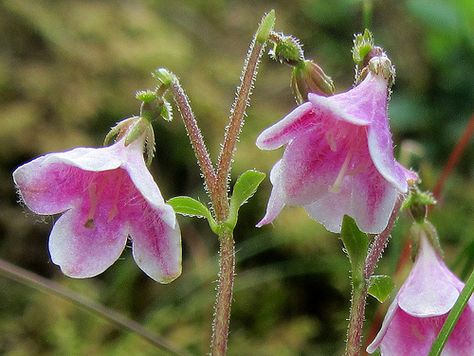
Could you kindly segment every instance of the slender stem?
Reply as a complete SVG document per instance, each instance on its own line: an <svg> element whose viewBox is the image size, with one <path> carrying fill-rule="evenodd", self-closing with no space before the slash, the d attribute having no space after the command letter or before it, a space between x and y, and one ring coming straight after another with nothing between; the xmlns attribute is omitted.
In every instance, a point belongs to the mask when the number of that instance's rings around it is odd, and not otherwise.
<svg viewBox="0 0 474 356"><path fill-rule="evenodd" d="M461 315L469 300L474 291L474 270L473 270L458 298L456 302L450 312L444 324L432 346L429 356L439 356L441 353L451 333L455 327L457 322Z"/></svg>
<svg viewBox="0 0 474 356"><path fill-rule="evenodd" d="M211 356L222 356L226 354L230 320L235 268L235 257L234 242L232 233L225 233L219 238L220 246L219 273L218 278L217 294L214 309L214 318L212 326Z"/></svg>
<svg viewBox="0 0 474 356"><path fill-rule="evenodd" d="M28 286L32 287L40 291L57 296L71 302L75 305L84 309L99 317L109 321L121 329L125 329L134 333L153 345L174 355L188 355L180 350L161 337L148 330L137 322L127 318L121 314L81 295L57 283L31 272L10 263L0 258L0 273L6 277Z"/></svg>
<svg viewBox="0 0 474 356"><path fill-rule="evenodd" d="M349 323L348 327L346 348L344 356L358 356L361 345L363 327L365 319L365 310L369 281L375 270L377 264L389 240L394 224L396 220L402 203L402 199L397 199L387 226L381 233L374 238L367 256L364 269L363 278L359 283L353 283L353 287Z"/></svg>
<svg viewBox="0 0 474 356"><path fill-rule="evenodd" d="M249 104L249 100L257 72L258 64L262 55L265 45L256 41L255 36L249 49L241 78L241 83L237 90L237 94L234 103L232 107L228 125L226 129L224 140L218 161L216 186L217 196L221 198L217 201L216 212L218 220L226 217L228 210L227 194L229 182L229 176L236 145L244 122L244 117L246 108Z"/></svg>
<svg viewBox="0 0 474 356"><path fill-rule="evenodd" d="M401 196L395 204L394 208L391 215L387 226L385 230L381 233L375 237L372 243L366 260L364 277L367 280L372 276L385 248L388 243L391 233L398 216L402 203Z"/></svg>
<svg viewBox="0 0 474 356"><path fill-rule="evenodd" d="M364 281L356 285L353 284L349 322L346 347L344 354L346 356L358 356L361 345L363 324L365 319L365 312L366 300L368 292L368 285L367 281Z"/></svg>
<svg viewBox="0 0 474 356"><path fill-rule="evenodd" d="M175 76L170 88L177 106L180 112L182 118L189 138L197 159L200 168L203 175L206 189L209 193L212 201L217 201L217 197L215 187L216 175L200 129L189 102L189 100L184 90L181 86L178 79Z"/></svg>

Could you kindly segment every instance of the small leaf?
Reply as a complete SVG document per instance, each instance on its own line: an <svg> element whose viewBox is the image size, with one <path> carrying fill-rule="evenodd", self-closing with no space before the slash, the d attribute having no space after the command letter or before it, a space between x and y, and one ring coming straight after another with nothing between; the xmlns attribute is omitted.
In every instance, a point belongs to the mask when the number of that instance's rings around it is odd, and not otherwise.
<svg viewBox="0 0 474 356"><path fill-rule="evenodd" d="M172 206L176 213L188 216L203 218L207 218L212 217L210 212L205 205L198 201L190 197L186 196L175 197L170 199L167 203Z"/></svg>
<svg viewBox="0 0 474 356"><path fill-rule="evenodd" d="M212 216L209 210L205 205L198 201L190 197L186 196L181 196L175 197L167 201L168 204L171 205L175 212L182 215L201 218L206 218L212 231L218 235L219 235L220 227L216 222Z"/></svg>
<svg viewBox="0 0 474 356"><path fill-rule="evenodd" d="M234 186L232 195L230 203L230 212L228 222L229 227L234 228L236 224L238 215L238 211L240 207L244 204L254 195L257 190L259 185L264 179L266 175L264 173L253 170L248 170L241 175L237 180Z"/></svg>
<svg viewBox="0 0 474 356"><path fill-rule="evenodd" d="M345 215L343 219L342 227L341 232L341 238L343 242L349 258L352 268L353 280L357 275L358 277L362 276L365 260L367 255L369 242L367 235L359 230L354 220L350 216Z"/></svg>
<svg viewBox="0 0 474 356"><path fill-rule="evenodd" d="M381 303L385 301L393 290L394 286L393 282L390 276L384 275L374 275L370 277L368 293L375 298Z"/></svg>
<svg viewBox="0 0 474 356"><path fill-rule="evenodd" d="M233 189L233 193L231 199L231 205L234 209L237 208L237 209L244 204L254 195L257 190L259 185L264 179L266 175L264 173L253 170L248 170L241 175L237 180L235 184Z"/></svg>

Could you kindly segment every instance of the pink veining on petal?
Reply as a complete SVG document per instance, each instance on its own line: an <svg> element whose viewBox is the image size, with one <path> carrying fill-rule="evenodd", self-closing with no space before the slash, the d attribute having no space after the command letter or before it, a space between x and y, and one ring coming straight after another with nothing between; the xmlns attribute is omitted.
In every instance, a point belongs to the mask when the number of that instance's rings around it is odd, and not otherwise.
<svg viewBox="0 0 474 356"><path fill-rule="evenodd" d="M261 149L270 150L278 148L287 143L301 132L311 128L315 125L315 113L312 111L314 106L309 103L304 103L298 107L277 123L262 132L257 139L256 145Z"/></svg>
<svg viewBox="0 0 474 356"><path fill-rule="evenodd" d="M162 214L166 214L166 211L157 211L150 208L145 208L139 215L136 210L131 221L131 235L133 246L133 256L138 266L151 278L161 283L169 283L178 277L181 273L181 243L179 225L172 226L168 225L161 217Z"/></svg>

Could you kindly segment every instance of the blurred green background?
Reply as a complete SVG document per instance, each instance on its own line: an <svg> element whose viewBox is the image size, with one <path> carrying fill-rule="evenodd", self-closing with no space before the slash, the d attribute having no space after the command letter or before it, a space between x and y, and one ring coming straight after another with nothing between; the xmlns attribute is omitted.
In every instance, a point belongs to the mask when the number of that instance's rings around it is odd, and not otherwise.
<svg viewBox="0 0 474 356"><path fill-rule="evenodd" d="M237 1L212 0L158 1L90 1L2 0L0 10L0 257L57 281L140 322L192 354L205 354L208 350L217 265L217 240L208 230L205 222L179 217L183 239L183 275L170 285L157 285L137 268L127 248L120 260L99 277L79 281L64 277L48 257L47 240L54 218L35 216L19 205L11 177L15 167L45 152L66 150L76 146L98 146L113 123L138 112L138 103L134 98L135 91L155 86L149 73L157 66L167 67L179 75L193 105L213 157L217 154L247 47L263 13L274 8L277 15L276 30L300 37L307 57L315 59L333 78L339 92L352 85L354 72L350 52L353 34L362 31L362 2L353 0ZM342 353L350 292L348 276L349 265L338 238L307 217L302 208L286 208L273 225L258 229L253 227L263 214L272 185L266 180L257 194L242 210L236 234L237 275L228 355L328 355ZM416 147L416 158L403 162L421 171L424 189L432 189L442 168L474 110L474 3L470 0L429 0L391 1L374 0L372 27L378 45L384 47L398 70L390 107L391 121L396 147ZM147 355L162 353L138 338L60 299L36 291L0 276L0 354L11 355ZM446 185L442 199L430 218L438 228L448 264L463 279L474 265L474 149L471 143ZM296 106L289 88L289 67L272 62L266 57L261 65L248 118L241 137L233 171L233 177L252 167L267 173L282 152L261 152L253 145L258 134ZM165 197L188 195L206 200L196 163L176 109L174 122L156 124L157 154L151 169ZM411 220L402 214L386 254L377 271L393 275ZM367 318L369 327L378 303L370 299Z"/></svg>

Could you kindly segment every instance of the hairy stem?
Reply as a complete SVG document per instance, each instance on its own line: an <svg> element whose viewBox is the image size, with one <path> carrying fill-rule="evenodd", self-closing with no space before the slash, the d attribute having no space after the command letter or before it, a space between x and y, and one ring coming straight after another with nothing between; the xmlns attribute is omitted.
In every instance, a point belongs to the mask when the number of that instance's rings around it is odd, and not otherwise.
<svg viewBox="0 0 474 356"><path fill-rule="evenodd" d="M145 328L137 322L127 318L121 314L79 294L55 282L19 267L12 264L0 258L0 273L6 277L28 286L32 287L40 291L57 296L71 302L76 305L103 319L107 320L121 329L129 330L142 338L151 344L174 355L188 355L181 351L164 339Z"/></svg>
<svg viewBox="0 0 474 356"><path fill-rule="evenodd" d="M218 161L216 188L217 196L221 198L217 202L215 207L218 220L226 217L228 211L227 194L229 182L229 176L236 145L244 122L244 117L246 108L249 104L249 100L257 72L258 65L266 43L260 43L254 38L250 46L241 78L241 83L237 90L237 94L234 103L232 107L228 125L226 129L224 140Z"/></svg>
<svg viewBox="0 0 474 356"><path fill-rule="evenodd" d="M212 326L211 356L222 356L226 354L230 320L235 267L235 257L234 242L232 233L225 233L219 238L220 246L219 273L218 278L217 294L214 309L214 318Z"/></svg>
<svg viewBox="0 0 474 356"><path fill-rule="evenodd" d="M369 281L374 272L378 262L388 242L403 200L399 198L395 205L386 228L378 235L374 239L372 243L366 259L362 281L353 282L353 287L349 323L348 327L346 348L344 356L355 356L359 355L361 344L363 327L365 319L365 309L368 292Z"/></svg>
<svg viewBox="0 0 474 356"><path fill-rule="evenodd" d="M187 96L184 90L181 86L178 79L175 76L170 88L174 99L182 118L189 138L197 159L201 171L203 175L206 189L208 191L212 201L218 201L215 188L216 174L202 135L201 131L198 125Z"/></svg>

